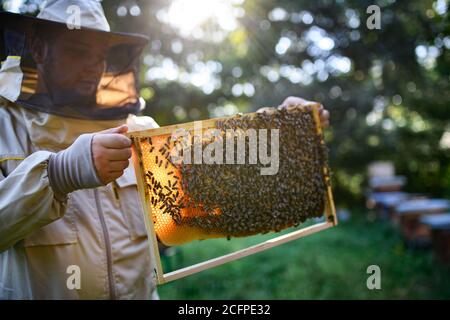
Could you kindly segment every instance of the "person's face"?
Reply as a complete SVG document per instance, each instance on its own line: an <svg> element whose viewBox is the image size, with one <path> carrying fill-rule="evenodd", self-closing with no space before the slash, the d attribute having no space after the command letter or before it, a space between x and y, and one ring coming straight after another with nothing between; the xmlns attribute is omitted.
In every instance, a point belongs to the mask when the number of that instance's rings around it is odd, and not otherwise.
<svg viewBox="0 0 450 320"><path fill-rule="evenodd" d="M43 49L42 61L38 67L39 71L43 73L47 83L51 86L52 95L67 95L83 97L92 97L95 93L101 78L105 70L106 46L97 45L101 40L98 36L94 35L87 37L80 37L79 32L69 32L62 35L56 36L42 43Z"/></svg>

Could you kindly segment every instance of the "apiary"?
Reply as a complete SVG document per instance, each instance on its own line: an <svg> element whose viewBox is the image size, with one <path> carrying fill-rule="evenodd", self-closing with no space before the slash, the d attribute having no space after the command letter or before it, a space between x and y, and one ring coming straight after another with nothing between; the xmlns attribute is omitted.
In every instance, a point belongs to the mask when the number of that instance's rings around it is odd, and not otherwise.
<svg viewBox="0 0 450 320"><path fill-rule="evenodd" d="M279 231L300 225L308 219L325 216L325 222L282 236L274 241L236 252L169 275L163 275L161 266L157 263L158 279L161 283L257 252L302 236L337 224L331 190L327 153L323 137L317 108L313 105L283 109L268 108L263 112L207 120L141 131L132 132L128 134L133 141L133 157L149 236L167 246L179 245L192 241L213 238L234 238ZM157 247L153 246L153 257L159 262Z"/></svg>

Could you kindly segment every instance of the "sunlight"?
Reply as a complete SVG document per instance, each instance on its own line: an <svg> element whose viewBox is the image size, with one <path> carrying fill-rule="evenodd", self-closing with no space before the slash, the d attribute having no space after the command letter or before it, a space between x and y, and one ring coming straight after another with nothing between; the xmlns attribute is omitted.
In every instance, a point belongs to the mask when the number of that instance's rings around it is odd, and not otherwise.
<svg viewBox="0 0 450 320"><path fill-rule="evenodd" d="M169 7L158 12L158 18L164 22L170 24L179 31L181 35L186 37L194 34L192 33L198 32L202 25L210 21L214 21L222 30L229 32L237 28L237 22L236 18L243 15L243 9L235 6L243 3L243 0L174 0Z"/></svg>
<svg viewBox="0 0 450 320"><path fill-rule="evenodd" d="M10 12L17 13L21 12L19 11L20 8L23 4L23 0L10 0L4 2L4 9Z"/></svg>

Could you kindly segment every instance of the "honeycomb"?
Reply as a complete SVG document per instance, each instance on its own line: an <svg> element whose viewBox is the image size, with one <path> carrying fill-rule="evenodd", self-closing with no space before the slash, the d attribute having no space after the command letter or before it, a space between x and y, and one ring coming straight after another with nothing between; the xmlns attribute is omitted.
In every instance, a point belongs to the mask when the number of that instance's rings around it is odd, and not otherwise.
<svg viewBox="0 0 450 320"><path fill-rule="evenodd" d="M149 191L148 197L150 208L150 212L154 225L155 232L159 240L166 245L173 245L185 243L194 240L202 238L203 230L199 227L194 227L184 224L180 224L169 214L165 210L163 198L160 193L169 194L178 192L178 198L180 199L185 196L180 182L182 177L180 170L166 159L159 150L166 144L171 135L163 135L159 136L154 136L148 139L141 139L140 144L142 152L142 162L144 166L146 185ZM205 213L199 208L190 207L181 209L181 215L186 218L204 215ZM222 237L223 235L219 233L209 233L207 238ZM160 184L162 188L154 188L152 182L152 178Z"/></svg>
<svg viewBox="0 0 450 320"><path fill-rule="evenodd" d="M214 128L220 134L216 135L204 134L209 128L204 128L200 140L202 153L213 142L223 142L227 136L228 129L236 134L233 138L235 143L244 130L255 129L279 130L279 169L275 175L260 175L260 169L266 166L261 163L249 163L231 164L224 163L216 164L175 163L170 153L180 147L180 141L172 138L172 134L132 137L138 143L146 195L157 239L166 245L178 245L195 240L225 237L240 237L269 232L277 232L290 227L299 225L309 218L322 216L325 208L327 186L329 186L327 151L317 120L317 112L310 108L297 108L289 110L275 110L254 114L233 116L216 122ZM245 141L245 148L248 156L250 148L249 139ZM189 145L195 144L195 136L192 136ZM267 143L267 150L271 149L269 140ZM225 159L225 148L221 156ZM236 147L233 154L236 160Z"/></svg>

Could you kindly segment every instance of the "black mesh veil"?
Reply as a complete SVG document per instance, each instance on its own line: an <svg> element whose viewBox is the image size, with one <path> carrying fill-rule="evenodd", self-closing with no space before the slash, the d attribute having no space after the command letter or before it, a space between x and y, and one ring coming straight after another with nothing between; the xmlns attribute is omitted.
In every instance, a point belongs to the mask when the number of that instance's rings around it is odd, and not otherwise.
<svg viewBox="0 0 450 320"><path fill-rule="evenodd" d="M0 16L0 58L2 62L13 58L20 61L20 69L23 74L20 92L15 102L24 107L52 114L75 118L104 120L125 118L130 113L136 113L140 110L139 91L139 58L144 47L148 42L148 38L141 35L108 32L85 28L70 30L65 24L21 15L2 12Z"/></svg>

